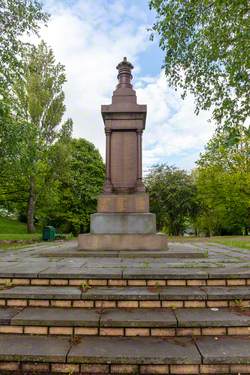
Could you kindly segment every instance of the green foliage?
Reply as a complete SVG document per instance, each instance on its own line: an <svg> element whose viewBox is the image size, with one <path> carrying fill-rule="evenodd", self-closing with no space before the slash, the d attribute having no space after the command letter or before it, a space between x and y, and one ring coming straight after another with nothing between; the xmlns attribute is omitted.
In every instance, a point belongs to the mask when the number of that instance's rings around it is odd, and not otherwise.
<svg viewBox="0 0 250 375"><path fill-rule="evenodd" d="M56 127L60 124L63 115L65 111L63 85L66 81L64 70L64 66L59 63L56 63L52 49L48 48L43 40L37 47L33 46L27 50L23 60L24 68L24 75L21 77L17 77L13 83L13 93L20 116L27 125L30 125L30 133L31 141L28 147L31 145L39 149L45 148L51 144L58 136Z"/></svg>
<svg viewBox="0 0 250 375"><path fill-rule="evenodd" d="M28 0L0 0L0 171L2 171L4 166L9 162L9 159L15 157L18 146L23 134L25 126L19 117L19 113L16 104L15 98L12 94L12 84L16 77L22 77L24 73L23 56L27 44L22 41L23 37L28 33L37 33L40 24L46 22L48 15L42 11L41 5L38 1Z"/></svg>
<svg viewBox="0 0 250 375"><path fill-rule="evenodd" d="M64 72L64 68L60 63L56 63L52 50L48 48L43 41L36 47L32 46L26 50L23 60L24 71L22 76L17 75L15 79L12 83L12 96L15 101L15 111L18 115L18 126L19 130L18 137L14 137L14 143L15 147L10 148L16 152L5 153L1 159L3 167L0 177L2 181L2 185L0 189L0 201L2 196L5 201L17 201L21 203L19 209L25 211L24 202L27 207L28 229L29 233L34 231L34 218L37 201L44 195L44 190L49 188L55 177L53 161L56 161L58 148L53 147L55 141L61 138L62 142L66 142L69 137L72 130L72 121L68 120L63 125L61 122L65 110L64 99L64 94L62 88L66 80ZM61 153L60 158L61 165L62 167L64 158ZM12 145L12 140L7 138L8 142Z"/></svg>
<svg viewBox="0 0 250 375"><path fill-rule="evenodd" d="M250 224L250 140L248 132L245 128L241 128L238 132L237 138L231 143L231 135L226 131L217 133L208 144L205 151L198 162L198 168L196 172L196 180L198 195L202 208L196 224L209 235L216 234L229 234L231 233L240 234L245 227L245 233Z"/></svg>
<svg viewBox="0 0 250 375"><path fill-rule="evenodd" d="M178 235L182 233L185 228L186 224L188 218L193 216L197 210L196 195L196 190L192 176L182 170L162 164L161 165L154 166L145 180L145 184L150 196L150 205L152 212L156 213L158 229L160 229L166 226L170 235Z"/></svg>
<svg viewBox="0 0 250 375"><path fill-rule="evenodd" d="M249 27L249 0L189 0L150 0L150 7L156 11L157 15L156 21L152 30L160 35L160 46L165 53L165 72L171 86L182 88L184 97L189 90L196 97L196 114L202 109L212 109L214 118L220 127L235 128L244 123L250 112L249 92L250 88L249 73L249 54L250 50Z"/></svg>
<svg viewBox="0 0 250 375"><path fill-rule="evenodd" d="M62 153L67 153L67 159L62 171L57 174L54 184L51 189L46 191L44 196L40 203L38 210L38 215L45 223L54 225L61 231L77 234L81 231L89 231L90 214L96 212L97 196L101 191L104 181L105 171L104 164L98 150L89 142L84 139L73 139L61 148L60 142L54 146L58 147Z"/></svg>
<svg viewBox="0 0 250 375"><path fill-rule="evenodd" d="M37 33L41 22L47 22L48 16L42 9L40 2L31 0L0 0L0 30L1 28L0 39L0 87L5 87L9 85L16 74L18 75L21 73L22 61L22 54L25 43L21 40L25 33Z"/></svg>

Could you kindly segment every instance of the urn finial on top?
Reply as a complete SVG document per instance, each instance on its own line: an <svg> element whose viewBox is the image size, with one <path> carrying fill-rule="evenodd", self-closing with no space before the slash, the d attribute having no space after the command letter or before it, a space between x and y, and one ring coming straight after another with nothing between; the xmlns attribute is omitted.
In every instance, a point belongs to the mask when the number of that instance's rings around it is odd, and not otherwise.
<svg viewBox="0 0 250 375"><path fill-rule="evenodd" d="M127 59L127 57L124 57L122 62L119 63L116 68L118 69L118 75L117 77L119 81L117 88L127 87L132 88L132 86L131 81L133 77L131 73L131 71L134 67L133 66Z"/></svg>

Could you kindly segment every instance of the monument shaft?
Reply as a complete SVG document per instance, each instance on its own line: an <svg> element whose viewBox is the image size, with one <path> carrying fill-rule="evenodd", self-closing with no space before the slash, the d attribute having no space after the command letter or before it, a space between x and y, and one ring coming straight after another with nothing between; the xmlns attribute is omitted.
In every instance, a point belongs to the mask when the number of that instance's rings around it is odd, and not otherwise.
<svg viewBox="0 0 250 375"><path fill-rule="evenodd" d="M104 187L104 193L132 193L145 191L142 181L142 133L145 127L146 115L147 110L146 105L138 105L135 91L133 89L131 82L132 77L131 70L134 66L125 59L117 66L118 72L118 78L119 82L116 89L112 95L112 105L103 105L101 111L105 126L106 142L106 179Z"/></svg>

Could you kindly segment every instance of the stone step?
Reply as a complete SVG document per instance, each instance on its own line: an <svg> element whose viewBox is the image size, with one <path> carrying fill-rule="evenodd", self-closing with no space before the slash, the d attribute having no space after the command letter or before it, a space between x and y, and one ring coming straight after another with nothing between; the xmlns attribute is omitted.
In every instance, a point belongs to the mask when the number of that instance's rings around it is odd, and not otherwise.
<svg viewBox="0 0 250 375"><path fill-rule="evenodd" d="M102 259L99 263L94 259L86 261L86 266L80 262L78 258L74 258L69 260L68 266L58 263L45 264L33 262L25 264L15 264L15 262L4 262L0 271L0 289L5 286L18 285L37 285L41 286L50 285L67 286L65 285L76 286L87 283L92 286L150 286L154 285L163 286L250 286L250 273L249 268L218 268L214 267L208 268L201 267L196 268L180 266L177 269L175 264L171 263L167 266L158 261L153 263L152 260L139 261L138 259L128 259L122 261L118 259Z"/></svg>
<svg viewBox="0 0 250 375"><path fill-rule="evenodd" d="M120 337L84 337L76 339L57 337L30 336L24 335L0 335L0 372L7 373L44 373L97 374L183 374L246 374L250 373L250 337L214 337L186 338Z"/></svg>
<svg viewBox="0 0 250 375"><path fill-rule="evenodd" d="M168 336L175 337L179 336L236 335L250 335L250 309L208 309L204 308L190 309L106 309L54 308L36 308L29 307L25 308L0 308L0 333L5 333L51 335L67 335L122 336Z"/></svg>
<svg viewBox="0 0 250 375"><path fill-rule="evenodd" d="M233 287L174 287L176 286L162 287L155 286L151 287L90 287L85 284L79 287L31 286L21 286L11 287L0 290L0 306L6 306L19 307L30 306L45 307L49 306L60 307L68 307L125 308L147 308L170 307L174 308L189 307L195 308L200 307L250 307L250 286Z"/></svg>
<svg viewBox="0 0 250 375"><path fill-rule="evenodd" d="M104 258L108 257L109 258L139 258L137 259L144 258L157 258L176 259L183 259L204 258L208 255L205 251L201 250L185 252L178 251L160 250L145 251L141 250L133 251L108 251L108 250L100 252L101 251L86 251L88 250L82 251L77 250L71 251L54 250L52 251L44 251L38 255L39 257L60 258L70 258L74 257L83 258L92 257L96 257L100 258L100 256Z"/></svg>

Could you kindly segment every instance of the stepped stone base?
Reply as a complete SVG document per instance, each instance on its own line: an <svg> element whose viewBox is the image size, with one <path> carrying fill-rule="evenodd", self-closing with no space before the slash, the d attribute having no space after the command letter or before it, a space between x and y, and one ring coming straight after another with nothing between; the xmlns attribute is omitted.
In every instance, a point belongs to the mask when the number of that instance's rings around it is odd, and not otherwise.
<svg viewBox="0 0 250 375"><path fill-rule="evenodd" d="M156 234L156 219L155 214L149 213L96 213L91 215L91 225L90 232L93 234Z"/></svg>
<svg viewBox="0 0 250 375"><path fill-rule="evenodd" d="M103 194L98 197L98 201L97 210L98 213L115 213L113 212L122 213L135 213L133 212L141 213L145 213L149 212L149 197L147 193L137 193L133 194Z"/></svg>
<svg viewBox="0 0 250 375"><path fill-rule="evenodd" d="M78 246L79 250L119 250L167 250L168 246L167 240L167 236L163 234L80 234L78 237Z"/></svg>
<svg viewBox="0 0 250 375"><path fill-rule="evenodd" d="M169 250L149 251L85 251L77 250L75 242L34 244L32 247L2 254L0 265L0 375L56 374L101 375L157 375L161 374L176 375L250 374L250 256L246 251L198 242L180 243L169 243ZM137 235L145 244L149 235ZM154 259L153 255L161 253L166 258ZM104 239L104 235L87 235L93 237ZM98 259L93 258L93 254L99 254ZM134 235L125 235L134 240ZM194 259L203 255L203 259Z"/></svg>

